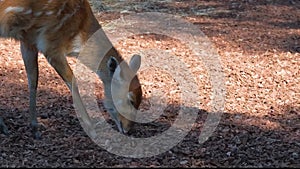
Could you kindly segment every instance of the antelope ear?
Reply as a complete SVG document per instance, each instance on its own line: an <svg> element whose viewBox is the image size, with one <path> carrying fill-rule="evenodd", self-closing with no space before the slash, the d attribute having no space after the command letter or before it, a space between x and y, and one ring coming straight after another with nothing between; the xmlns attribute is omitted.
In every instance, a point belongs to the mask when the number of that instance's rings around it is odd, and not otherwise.
<svg viewBox="0 0 300 169"><path fill-rule="evenodd" d="M131 70L135 73L137 73L138 69L140 68L141 62L141 56L139 55L133 55L130 61L129 66Z"/></svg>
<svg viewBox="0 0 300 169"><path fill-rule="evenodd" d="M137 72L140 67L141 63L141 56L137 55L133 55L131 59L129 65L124 61L118 64L118 61L114 58L112 57L111 61L110 61L107 63L112 65L110 65L111 69L110 70L116 69L113 71L115 72L111 72L113 76L114 74L116 78L120 83L122 81L128 83L130 82ZM114 64L117 63L116 68L114 68Z"/></svg>

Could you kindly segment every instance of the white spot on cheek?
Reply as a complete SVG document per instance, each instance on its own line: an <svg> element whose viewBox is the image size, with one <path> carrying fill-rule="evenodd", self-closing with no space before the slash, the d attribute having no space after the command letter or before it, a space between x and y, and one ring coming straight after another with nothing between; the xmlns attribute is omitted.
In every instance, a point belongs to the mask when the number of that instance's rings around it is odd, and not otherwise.
<svg viewBox="0 0 300 169"><path fill-rule="evenodd" d="M4 13L15 12L17 13L25 11L24 10L24 8L22 7L13 7L9 6L11 7L6 8L4 12Z"/></svg>

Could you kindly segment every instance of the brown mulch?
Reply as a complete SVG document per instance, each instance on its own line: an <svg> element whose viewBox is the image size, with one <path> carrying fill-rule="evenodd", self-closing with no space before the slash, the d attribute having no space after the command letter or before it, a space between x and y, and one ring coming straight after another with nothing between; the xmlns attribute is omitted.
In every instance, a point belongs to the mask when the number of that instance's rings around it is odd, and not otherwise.
<svg viewBox="0 0 300 169"><path fill-rule="evenodd" d="M196 61L191 57L187 57L190 53L183 44L173 39L154 35L137 35L116 45L123 55L128 55L142 49L153 48L166 50L175 49L175 55L184 59L189 65L198 85L200 104L197 121L193 128L181 143L164 153L153 157L138 159L118 156L110 153L93 142L83 130L77 118L73 105L71 94L62 80L41 54L39 58L39 68L40 72L37 103L40 123L43 124L41 140L33 140L29 125L27 77L19 49L19 43L12 40L0 39L0 112L10 131L8 137L0 133L0 167L275 167L300 167L300 19L300 2L296 0L236 0L226 1L222 0L148 1L105 1L101 3L95 3L94 10L100 10L97 14L100 23L105 24L131 12L161 12L179 15L196 26L210 39L219 55L225 74L226 100L224 113L220 122L212 136L203 144L198 144L198 138L206 118L211 109L211 85L203 63ZM159 119L162 125L152 123L144 125L136 125L130 135L137 137L148 137L164 131L174 119L180 103L177 91L177 85L167 73L154 69L139 73L143 88L144 99L140 109L147 109L152 92L158 90L164 91L166 95L168 106L165 114ZM75 58L68 58L73 67L76 62Z"/></svg>

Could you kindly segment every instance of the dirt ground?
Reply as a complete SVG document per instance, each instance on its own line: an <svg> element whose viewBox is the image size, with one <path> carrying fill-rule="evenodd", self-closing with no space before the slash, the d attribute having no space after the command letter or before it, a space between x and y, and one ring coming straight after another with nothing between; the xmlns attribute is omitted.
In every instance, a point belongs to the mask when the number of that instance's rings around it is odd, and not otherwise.
<svg viewBox="0 0 300 169"><path fill-rule="evenodd" d="M154 35L138 35L123 41L116 45L122 54L126 55L142 49L153 48L165 50L172 50L176 56L183 59L188 64L198 86L200 107L196 109L198 117L192 129L182 142L163 154L147 158L131 158L114 155L96 144L87 135L80 124L73 106L73 102L71 94L62 80L41 54L39 58L39 82L37 103L39 122L43 124L41 140L33 140L29 125L27 77L19 49L19 43L12 40L0 40L0 112L11 133L7 136L0 133L0 167L275 167L300 167L300 19L300 0L195 0L133 1L99 1L93 0L92 4L100 23L104 25L113 20L134 12L159 12L178 15L199 28L209 39L214 46L219 56L225 76L225 84L226 91L224 112L217 128L209 139L201 145L197 141L204 123L211 110L211 86L207 72L202 62L188 56L191 51L187 50L185 45L171 38ZM140 109L147 109L153 91L160 90L166 92L167 107L164 114L154 122L145 125L137 124L129 135L136 137L149 137L164 131L170 126L176 117L180 101L177 89L177 85L167 73L154 69L139 73L143 89L143 102ZM76 61L74 58L69 58L70 65L74 66ZM99 88L99 105L101 105L102 92Z"/></svg>

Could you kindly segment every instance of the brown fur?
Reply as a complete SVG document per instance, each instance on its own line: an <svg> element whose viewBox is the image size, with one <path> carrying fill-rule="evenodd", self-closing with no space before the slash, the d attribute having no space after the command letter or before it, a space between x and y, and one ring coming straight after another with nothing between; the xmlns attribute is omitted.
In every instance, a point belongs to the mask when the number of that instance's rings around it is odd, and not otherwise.
<svg viewBox="0 0 300 169"><path fill-rule="evenodd" d="M0 37L11 38L21 41L22 53L29 81L30 95L30 104L31 124L34 128L34 132L37 132L36 107L36 103L37 73L37 52L42 52L49 62L63 79L71 90L73 89L73 97L79 97L77 87L72 88L73 73L66 60L65 56L73 52L74 47L79 41L82 46L96 31L103 31L97 20L94 16L87 0L12 0L2 0L0 3ZM120 63L123 59L113 46L106 54L98 69L102 73L101 80L104 82L106 98L111 99L110 86L111 76L106 63L109 59L113 57ZM139 81L136 76L130 84L130 89L134 94L134 107L138 108L141 101L141 97L142 93ZM123 128L130 128L131 122L121 116L119 118L123 124ZM100 44L110 43L106 38L100 39ZM91 125L89 117L83 117L87 124ZM0 121L0 129L7 127ZM82 106L81 99L74 101Z"/></svg>

